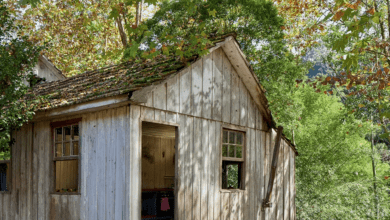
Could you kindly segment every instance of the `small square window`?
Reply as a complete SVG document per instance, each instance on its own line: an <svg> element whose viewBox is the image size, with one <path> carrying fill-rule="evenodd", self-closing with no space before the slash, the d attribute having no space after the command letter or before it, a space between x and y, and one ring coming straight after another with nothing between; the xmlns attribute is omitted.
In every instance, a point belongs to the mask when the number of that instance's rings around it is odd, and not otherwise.
<svg viewBox="0 0 390 220"><path fill-rule="evenodd" d="M78 122L72 121L73 122L56 123L57 125L54 129L54 151L54 169L55 187L54 191L62 193L79 193L79 148L80 144L79 133L79 127Z"/></svg>
<svg viewBox="0 0 390 220"><path fill-rule="evenodd" d="M222 145L222 189L242 189L244 188L242 183L243 175L244 154L245 148L244 149L245 136L244 132L235 131L226 129L223 130Z"/></svg>

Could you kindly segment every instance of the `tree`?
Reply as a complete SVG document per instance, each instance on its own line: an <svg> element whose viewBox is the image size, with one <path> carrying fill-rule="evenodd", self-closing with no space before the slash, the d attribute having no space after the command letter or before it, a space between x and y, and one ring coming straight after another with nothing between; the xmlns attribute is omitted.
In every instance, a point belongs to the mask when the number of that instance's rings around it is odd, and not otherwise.
<svg viewBox="0 0 390 220"><path fill-rule="evenodd" d="M348 114L348 110L336 95L329 95L322 93L317 93L307 84L302 84L290 97L294 107L279 111L277 115L279 123L286 127L285 132L289 137L294 129L295 140L299 153L296 161L297 213L298 219L375 219L375 212L373 208L373 201L374 190L372 184L372 177L371 156L373 156L377 165L376 170L378 178L377 183L380 216L384 217L390 215L390 201L387 192L388 180L385 179L390 166L380 160L380 154L376 151L372 154L370 141L365 139L366 134L370 134L372 129L377 130L371 123L358 119L352 114ZM291 120L291 115L295 115L296 120Z"/></svg>
<svg viewBox="0 0 390 220"><path fill-rule="evenodd" d="M0 0L0 110L0 148L1 156L6 158L10 156L9 145L11 140L10 135L11 130L17 129L33 117L34 102L22 101L22 99L29 88L28 83L34 83L34 79L32 69L35 65L38 59L39 53L42 49L42 47L36 46L25 37L21 36L19 32L21 27L14 24L15 20L6 6L4 2Z"/></svg>
<svg viewBox="0 0 390 220"><path fill-rule="evenodd" d="M122 0L94 1L72 0L56 1L42 0L38 3L33 0L34 6L26 5L20 5L18 0L10 0L7 4L17 19L15 20L22 28L21 34L28 36L30 41L39 46L48 41L49 45L44 51L45 55L67 76L72 76L76 74L110 65L116 64L121 61L122 55L127 48L132 46L133 38L136 38L139 27L142 23L142 5L155 4L157 0Z"/></svg>

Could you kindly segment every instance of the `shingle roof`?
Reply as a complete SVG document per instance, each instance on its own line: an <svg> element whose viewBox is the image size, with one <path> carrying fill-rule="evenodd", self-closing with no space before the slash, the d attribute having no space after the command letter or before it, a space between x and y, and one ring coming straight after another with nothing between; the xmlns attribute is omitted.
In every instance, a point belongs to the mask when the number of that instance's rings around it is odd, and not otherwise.
<svg viewBox="0 0 390 220"><path fill-rule="evenodd" d="M151 60L138 60L131 62L125 62L121 64L87 72L62 80L40 84L35 86L28 96L34 98L38 96L44 96L46 101L40 104L36 110L46 110L70 105L89 101L112 96L129 93L129 92L141 89L158 81L163 80L172 74L177 72L184 67L198 58L197 54L191 58L186 60L187 65L179 57L168 57L164 55L160 55ZM213 43L221 42L228 36L234 35L229 33L229 35L219 36L212 39Z"/></svg>

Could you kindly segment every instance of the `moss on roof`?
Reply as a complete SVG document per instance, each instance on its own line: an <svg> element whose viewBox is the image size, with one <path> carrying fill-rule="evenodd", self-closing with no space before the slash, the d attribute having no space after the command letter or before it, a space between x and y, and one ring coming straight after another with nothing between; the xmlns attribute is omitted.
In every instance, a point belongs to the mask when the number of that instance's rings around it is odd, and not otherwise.
<svg viewBox="0 0 390 220"><path fill-rule="evenodd" d="M62 80L40 84L35 86L26 96L27 99L37 99L37 96L43 98L36 110L46 110L80 103L107 97L124 94L128 93L132 91L138 90L157 82L163 80L172 74L176 73L190 63L197 60L198 55L195 55L184 62L178 57L170 57L163 55L159 55L152 60L148 59L142 59L121 63L121 64L90 71ZM210 38L213 44L210 48L217 43L222 41L229 36L235 36L235 33Z"/></svg>

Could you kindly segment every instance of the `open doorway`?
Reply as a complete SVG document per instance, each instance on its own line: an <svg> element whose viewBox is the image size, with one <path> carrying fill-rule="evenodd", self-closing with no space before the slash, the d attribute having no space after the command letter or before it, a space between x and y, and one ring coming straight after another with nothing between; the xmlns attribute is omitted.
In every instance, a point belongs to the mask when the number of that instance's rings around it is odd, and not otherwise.
<svg viewBox="0 0 390 220"><path fill-rule="evenodd" d="M175 181L175 155L176 135L176 127L166 125L147 122L143 122L142 125L142 220L151 220L174 219L175 197L174 193Z"/></svg>

